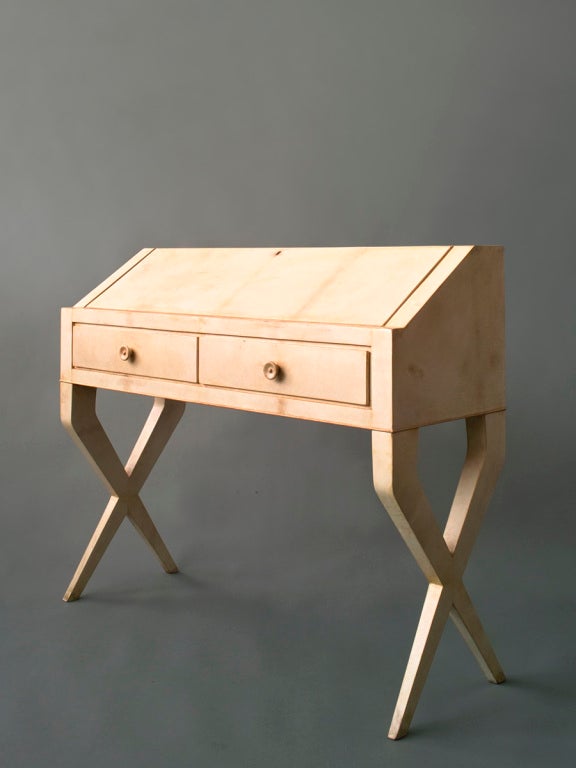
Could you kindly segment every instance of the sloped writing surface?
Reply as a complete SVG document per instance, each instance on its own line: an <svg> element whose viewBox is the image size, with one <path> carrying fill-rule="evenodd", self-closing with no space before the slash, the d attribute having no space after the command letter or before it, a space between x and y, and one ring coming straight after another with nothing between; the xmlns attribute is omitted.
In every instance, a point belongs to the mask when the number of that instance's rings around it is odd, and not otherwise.
<svg viewBox="0 0 576 768"><path fill-rule="evenodd" d="M365 248L155 249L87 305L92 308L174 313L216 316L366 325L382 325L427 276L449 250L449 246Z"/></svg>

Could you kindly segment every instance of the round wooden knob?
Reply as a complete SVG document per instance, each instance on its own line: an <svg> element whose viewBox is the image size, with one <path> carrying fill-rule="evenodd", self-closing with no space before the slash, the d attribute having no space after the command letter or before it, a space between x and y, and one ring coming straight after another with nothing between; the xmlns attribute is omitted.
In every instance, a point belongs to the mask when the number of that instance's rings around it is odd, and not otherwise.
<svg viewBox="0 0 576 768"><path fill-rule="evenodd" d="M264 374L267 379L272 380L277 379L280 373L280 368L278 364L274 362L270 361L265 364L263 370Z"/></svg>
<svg viewBox="0 0 576 768"><path fill-rule="evenodd" d="M119 355L121 360L126 361L133 359L134 355L133 349L126 345L122 345L119 350Z"/></svg>

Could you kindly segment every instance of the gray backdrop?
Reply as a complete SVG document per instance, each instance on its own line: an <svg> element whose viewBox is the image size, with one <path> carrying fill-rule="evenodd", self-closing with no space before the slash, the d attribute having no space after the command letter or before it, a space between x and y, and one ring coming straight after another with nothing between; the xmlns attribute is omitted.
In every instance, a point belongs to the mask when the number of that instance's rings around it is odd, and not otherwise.
<svg viewBox="0 0 576 768"><path fill-rule="evenodd" d="M2 426L0 751L7 766L310 766L515 766L568 765L574 721L574 353L575 3L569 2L246 0L2 0L0 7L0 179ZM372 486L368 432L192 405L144 491L145 499L183 573L166 577L129 526L122 527L80 602L64 605L61 597L108 496L58 423L59 307L72 304L143 246L497 243L506 247L509 433L507 464L467 573L467 582L510 680L501 687L487 685L456 631L448 626L407 740L393 744L385 738L425 590L425 582L377 500ZM422 444L422 476L440 518L450 500L465 444L462 424L426 429ZM100 403L102 418L125 456L146 412L148 401L106 393Z"/></svg>

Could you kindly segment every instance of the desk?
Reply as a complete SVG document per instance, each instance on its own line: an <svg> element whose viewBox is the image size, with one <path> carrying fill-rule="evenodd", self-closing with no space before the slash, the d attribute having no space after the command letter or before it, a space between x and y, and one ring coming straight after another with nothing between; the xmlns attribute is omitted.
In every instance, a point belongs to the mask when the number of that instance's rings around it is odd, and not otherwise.
<svg viewBox="0 0 576 768"><path fill-rule="evenodd" d="M402 738L407 732L447 618L451 617L490 682L501 683L505 677L461 579L505 455L503 252L499 246L437 246L392 248L143 249L76 305L62 310L61 419L112 495L63 599L78 599L119 525L126 517L147 542L169 574L178 571L176 565L141 500L139 492L182 415L186 401L347 425L372 430L373 487L428 581L429 586L389 732L390 739ZM419 428L454 419L466 419L468 450L444 532L439 528L416 474ZM154 405L125 467L95 414L97 388L153 396Z"/></svg>

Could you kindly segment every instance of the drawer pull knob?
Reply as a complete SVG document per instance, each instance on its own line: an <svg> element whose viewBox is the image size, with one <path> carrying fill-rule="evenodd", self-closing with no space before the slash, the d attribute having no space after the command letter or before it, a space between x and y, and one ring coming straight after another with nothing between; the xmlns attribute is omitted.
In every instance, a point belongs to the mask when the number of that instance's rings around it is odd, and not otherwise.
<svg viewBox="0 0 576 768"><path fill-rule="evenodd" d="M278 378L280 374L280 368L278 364L274 362L270 361L265 364L263 370L265 377L270 380L274 380Z"/></svg>
<svg viewBox="0 0 576 768"><path fill-rule="evenodd" d="M119 352L120 359L124 361L129 361L133 359L134 353L133 349L126 345L121 345Z"/></svg>

